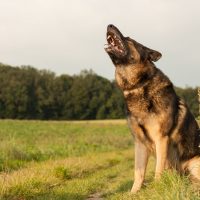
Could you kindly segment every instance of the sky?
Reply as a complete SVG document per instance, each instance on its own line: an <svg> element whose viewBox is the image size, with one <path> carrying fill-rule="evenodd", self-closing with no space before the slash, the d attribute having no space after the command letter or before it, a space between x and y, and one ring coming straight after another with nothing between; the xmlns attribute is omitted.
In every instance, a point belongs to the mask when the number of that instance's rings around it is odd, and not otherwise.
<svg viewBox="0 0 200 200"><path fill-rule="evenodd" d="M163 56L159 61L155 63L171 80L175 85L183 87L188 86L200 86L200 0L194 0L100 0L15 0L0 0L0 62L15 66L30 65L39 69L45 69L53 71L58 75L63 74L77 74L84 69L91 69L98 74L112 80L114 79L114 66L103 48L106 41L106 26L111 23L118 27L124 36L129 36L139 42L146 46L161 52Z"/></svg>

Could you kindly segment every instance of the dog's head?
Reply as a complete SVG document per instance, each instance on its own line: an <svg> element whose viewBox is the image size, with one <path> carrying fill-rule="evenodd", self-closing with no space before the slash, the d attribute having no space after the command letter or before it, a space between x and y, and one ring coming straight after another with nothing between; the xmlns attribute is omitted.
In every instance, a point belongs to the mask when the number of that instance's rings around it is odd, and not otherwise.
<svg viewBox="0 0 200 200"><path fill-rule="evenodd" d="M113 25L108 25L107 30L107 41L108 43L106 48L105 49L106 51L109 55L115 66L116 65L124 65L135 64L144 62L148 60L152 62L155 62L160 59L162 55L158 52L154 50L148 48L144 46L132 39L128 37L124 37L120 31Z"/></svg>

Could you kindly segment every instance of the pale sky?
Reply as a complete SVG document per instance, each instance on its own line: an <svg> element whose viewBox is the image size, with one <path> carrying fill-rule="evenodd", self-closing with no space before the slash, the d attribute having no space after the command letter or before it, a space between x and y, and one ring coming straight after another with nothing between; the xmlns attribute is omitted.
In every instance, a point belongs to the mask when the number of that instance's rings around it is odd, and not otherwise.
<svg viewBox="0 0 200 200"><path fill-rule="evenodd" d="M30 65L40 69L48 69L58 74L77 74L83 69L92 69L98 74L112 80L114 79L114 67L104 49L106 30L107 25L111 23L117 26L125 36L129 36L146 46L161 52L163 56L156 64L172 81L176 86L200 86L200 0L0 0L0 62L16 66L25 65Z"/></svg>

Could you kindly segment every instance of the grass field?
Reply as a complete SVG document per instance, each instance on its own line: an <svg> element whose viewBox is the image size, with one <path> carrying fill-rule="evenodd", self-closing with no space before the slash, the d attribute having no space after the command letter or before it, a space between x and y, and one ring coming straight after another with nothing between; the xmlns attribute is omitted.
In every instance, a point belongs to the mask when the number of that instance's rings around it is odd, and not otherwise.
<svg viewBox="0 0 200 200"><path fill-rule="evenodd" d="M134 157L133 139L124 120L90 121L71 122L43 121L23 121L1 120L0 126L0 199L5 200L73 200L86 199L95 200L102 199L123 199L127 200L131 199L152 200L200 199L199 188L189 182L188 177L181 177L174 172L165 172L160 182L154 181L154 158L151 158L148 167L145 186L137 195L131 195L130 192L134 177L133 169Z"/></svg>

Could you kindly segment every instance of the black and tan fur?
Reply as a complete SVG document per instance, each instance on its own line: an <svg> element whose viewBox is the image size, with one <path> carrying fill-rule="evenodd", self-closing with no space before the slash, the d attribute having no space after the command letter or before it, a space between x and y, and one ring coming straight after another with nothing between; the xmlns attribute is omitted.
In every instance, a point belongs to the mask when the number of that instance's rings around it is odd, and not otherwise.
<svg viewBox="0 0 200 200"><path fill-rule="evenodd" d="M156 61L161 57L161 54L140 44L134 40L128 37L124 37L118 29L114 25L109 25L107 29L107 37L108 45L105 49L115 66L115 75L116 81L124 96L127 108L129 126L135 138L135 180L132 188L132 192L137 192L141 187L144 180L145 173L149 155L153 152L156 156L156 161L155 178L159 178L163 170L171 168L175 169L181 173L189 172L192 178L200 181L200 131L197 123L185 103L176 94L172 82L152 63Z"/></svg>

